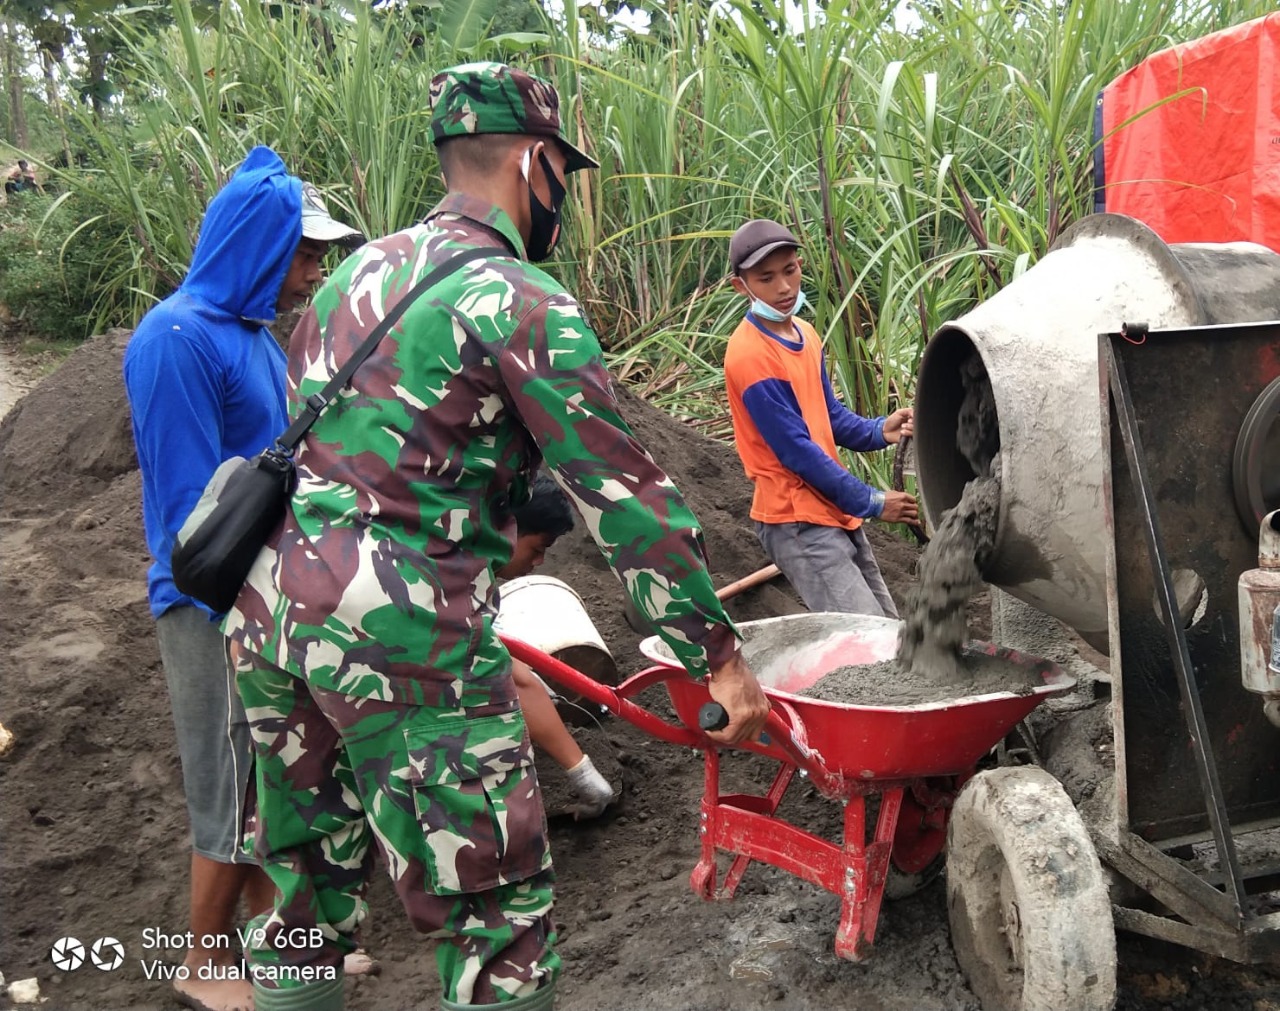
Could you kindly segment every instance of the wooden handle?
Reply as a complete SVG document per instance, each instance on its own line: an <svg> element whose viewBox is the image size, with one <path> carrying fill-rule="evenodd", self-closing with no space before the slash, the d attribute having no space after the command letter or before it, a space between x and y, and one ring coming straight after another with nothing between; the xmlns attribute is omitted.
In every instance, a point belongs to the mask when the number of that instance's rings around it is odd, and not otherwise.
<svg viewBox="0 0 1280 1011"><path fill-rule="evenodd" d="M771 564L734 582L717 591L715 595L722 602L746 590L766 582L781 574L776 564Z"/></svg>

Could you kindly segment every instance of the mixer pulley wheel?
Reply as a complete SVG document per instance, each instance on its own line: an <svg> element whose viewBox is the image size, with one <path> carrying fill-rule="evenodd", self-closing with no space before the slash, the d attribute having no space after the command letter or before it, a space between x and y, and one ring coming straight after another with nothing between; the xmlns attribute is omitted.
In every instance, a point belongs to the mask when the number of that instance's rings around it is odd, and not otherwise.
<svg viewBox="0 0 1280 1011"><path fill-rule="evenodd" d="M1280 377L1264 388L1246 414L1236 441L1232 462L1232 484L1237 511L1250 536L1256 538L1263 516L1280 506Z"/></svg>

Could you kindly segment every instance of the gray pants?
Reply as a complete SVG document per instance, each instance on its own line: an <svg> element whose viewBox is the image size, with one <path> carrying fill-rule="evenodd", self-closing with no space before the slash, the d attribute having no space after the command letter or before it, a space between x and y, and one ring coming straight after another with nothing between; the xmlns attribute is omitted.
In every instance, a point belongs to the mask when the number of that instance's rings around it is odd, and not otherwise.
<svg viewBox="0 0 1280 1011"><path fill-rule="evenodd" d="M254 863L253 858L241 849L247 789L252 767L252 740L245 712L235 684L226 637L206 613L194 606L178 606L157 618L157 635L169 690L195 853L219 863Z"/></svg>
<svg viewBox="0 0 1280 1011"><path fill-rule="evenodd" d="M878 567L863 526L851 532L841 528L805 523L768 524L755 522L756 533L766 553L791 583L811 611L852 613L897 618L898 612Z"/></svg>

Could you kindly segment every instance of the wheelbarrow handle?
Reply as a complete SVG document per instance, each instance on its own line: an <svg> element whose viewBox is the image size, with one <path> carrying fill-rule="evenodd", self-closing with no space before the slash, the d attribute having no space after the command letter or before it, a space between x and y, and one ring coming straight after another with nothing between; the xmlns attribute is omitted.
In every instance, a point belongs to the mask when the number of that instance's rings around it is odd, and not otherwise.
<svg viewBox="0 0 1280 1011"><path fill-rule="evenodd" d="M688 679L688 674L680 668L657 666L638 673L615 688L599 683L559 660L520 640L500 635L501 640L513 657L525 663L537 673L593 701L649 735L675 745L700 749L720 746L701 731L669 723L633 701L629 698L654 685L676 679ZM795 765L806 772L818 787L828 791L838 789L843 777L828 769L821 755L809 747L804 722L793 708L781 699L773 698L764 731ZM718 702L704 704L703 711L713 705L720 709Z"/></svg>
<svg viewBox="0 0 1280 1011"><path fill-rule="evenodd" d="M559 660L520 640L500 635L501 640L513 657L525 663L538 674L604 707L617 716L652 736L678 746L705 748L709 742L701 732L667 722L624 696L673 677L688 677L683 671L666 668L654 668L636 675L616 689L598 682Z"/></svg>
<svg viewBox="0 0 1280 1011"><path fill-rule="evenodd" d="M762 743L774 743L788 754L793 764L805 771L818 786L825 788L838 788L843 778L828 768L821 755L809 747L803 723L798 715L790 706L778 699L771 699L772 707L768 715L762 737ZM722 705L714 700L701 705L698 716L699 727L705 732L721 730L729 724L728 714ZM788 718L783 719L782 710Z"/></svg>

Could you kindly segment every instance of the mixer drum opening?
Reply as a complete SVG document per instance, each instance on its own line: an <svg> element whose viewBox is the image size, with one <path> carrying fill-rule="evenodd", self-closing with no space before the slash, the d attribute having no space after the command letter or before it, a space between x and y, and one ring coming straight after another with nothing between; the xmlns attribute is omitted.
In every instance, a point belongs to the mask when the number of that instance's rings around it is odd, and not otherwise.
<svg viewBox="0 0 1280 1011"><path fill-rule="evenodd" d="M955 326L944 326L935 335L924 352L918 377L915 426L916 469L923 504L930 529L936 529L944 513L958 503L967 483L979 476L961 451L957 442L961 408L966 394L962 367L979 352L967 334Z"/></svg>

